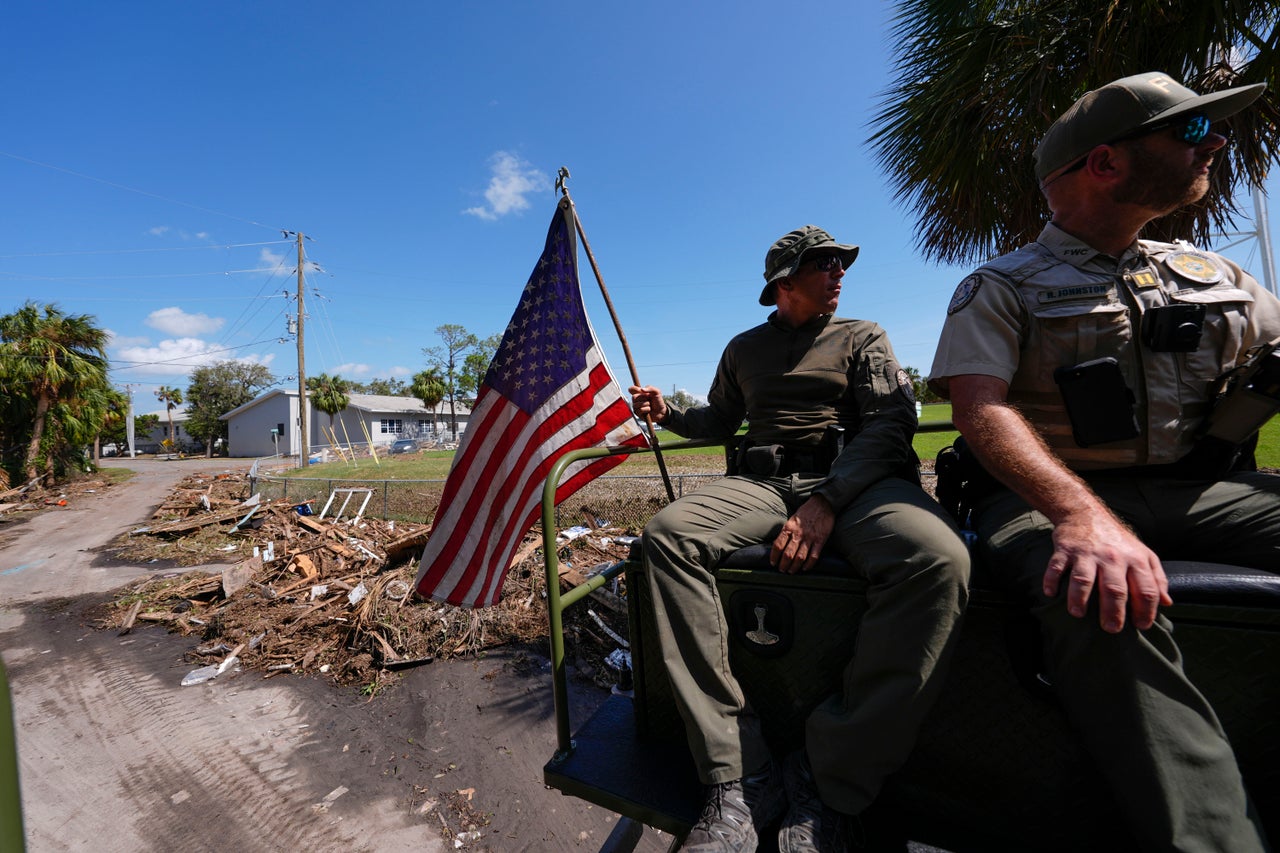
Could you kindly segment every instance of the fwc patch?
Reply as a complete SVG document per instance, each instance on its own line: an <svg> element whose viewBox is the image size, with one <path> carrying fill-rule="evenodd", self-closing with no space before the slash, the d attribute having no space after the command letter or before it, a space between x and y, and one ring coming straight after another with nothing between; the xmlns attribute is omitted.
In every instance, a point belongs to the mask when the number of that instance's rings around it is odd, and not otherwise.
<svg viewBox="0 0 1280 853"><path fill-rule="evenodd" d="M964 308L976 295L981 285L981 277L977 274L972 274L963 280L956 288L947 310L948 315L953 314Z"/></svg>

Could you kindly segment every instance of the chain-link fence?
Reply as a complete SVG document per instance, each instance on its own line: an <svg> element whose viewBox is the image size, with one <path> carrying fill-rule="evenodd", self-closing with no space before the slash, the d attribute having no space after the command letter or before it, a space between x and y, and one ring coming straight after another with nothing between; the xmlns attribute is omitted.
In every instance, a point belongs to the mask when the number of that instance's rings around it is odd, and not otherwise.
<svg viewBox="0 0 1280 853"><path fill-rule="evenodd" d="M285 477L256 465L251 475L251 493L260 494L263 500L288 500L296 503L311 502L314 512L319 513L333 494L334 500L328 515L338 511L347 495L334 490L368 490L369 498L363 515L412 522L432 522L444 487L445 480L381 480ZM633 476L606 476L590 482L557 506L557 527L568 527L590 521L592 526L620 527L637 534L655 512L667 503L667 492L659 475ZM673 490L677 498L723 476L718 473L672 473L671 478ZM364 501L364 491L351 494L343 517L354 515Z"/></svg>

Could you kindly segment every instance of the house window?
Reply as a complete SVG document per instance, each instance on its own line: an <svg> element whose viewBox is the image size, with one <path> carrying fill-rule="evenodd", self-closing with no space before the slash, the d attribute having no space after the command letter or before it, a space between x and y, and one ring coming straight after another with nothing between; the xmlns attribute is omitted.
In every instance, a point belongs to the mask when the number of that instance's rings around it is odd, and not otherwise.
<svg viewBox="0 0 1280 853"><path fill-rule="evenodd" d="M430 430L430 422L425 419L419 419L417 423L419 434L427 434Z"/></svg>
<svg viewBox="0 0 1280 853"><path fill-rule="evenodd" d="M400 419L381 419L381 434L403 434L403 421Z"/></svg>

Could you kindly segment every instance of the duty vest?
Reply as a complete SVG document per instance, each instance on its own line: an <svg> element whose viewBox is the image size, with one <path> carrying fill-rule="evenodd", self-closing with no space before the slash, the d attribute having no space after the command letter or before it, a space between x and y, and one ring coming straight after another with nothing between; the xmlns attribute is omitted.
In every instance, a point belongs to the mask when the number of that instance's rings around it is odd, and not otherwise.
<svg viewBox="0 0 1280 853"><path fill-rule="evenodd" d="M1234 365L1254 342L1249 315L1255 300L1237 281L1236 268L1212 253L1193 250L1189 245L1139 241L1140 252L1125 260L1117 273L1086 270L1057 259L1045 246L1033 242L980 268L979 273L1008 283L1017 291L1024 312L1020 362L1010 384L1008 397L1069 467L1084 470L1176 462L1193 447L1197 428L1208 412L1214 380ZM1116 358L1133 398L1140 434L1135 438L1085 448L1077 445L1053 371L1107 356ZM1206 311L1197 349L1189 352L1156 352L1141 342L1143 316L1153 308L1179 302L1204 304Z"/></svg>

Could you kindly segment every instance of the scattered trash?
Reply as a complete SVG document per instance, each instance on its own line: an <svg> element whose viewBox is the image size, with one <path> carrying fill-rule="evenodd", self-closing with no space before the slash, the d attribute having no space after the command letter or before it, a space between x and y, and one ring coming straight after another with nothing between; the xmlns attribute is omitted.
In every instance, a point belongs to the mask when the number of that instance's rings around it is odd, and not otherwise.
<svg viewBox="0 0 1280 853"><path fill-rule="evenodd" d="M181 686L190 686L200 684L216 678L220 673L218 665L210 665L193 670L184 677L181 682Z"/></svg>
<svg viewBox="0 0 1280 853"><path fill-rule="evenodd" d="M592 619L612 640L624 648L629 649L629 641L610 628L593 609L588 609L587 612Z"/></svg>
<svg viewBox="0 0 1280 853"><path fill-rule="evenodd" d="M630 670L631 666L631 657L629 652L621 648L618 648L604 658L604 663L611 668L617 671L625 669Z"/></svg>
<svg viewBox="0 0 1280 853"><path fill-rule="evenodd" d="M557 534L557 542L569 542L580 537L587 535L591 532L591 528L583 526L574 526L561 531Z"/></svg>
<svg viewBox="0 0 1280 853"><path fill-rule="evenodd" d="M348 602L353 606L357 605L368 593L368 589L362 581L353 589L348 594Z"/></svg>

